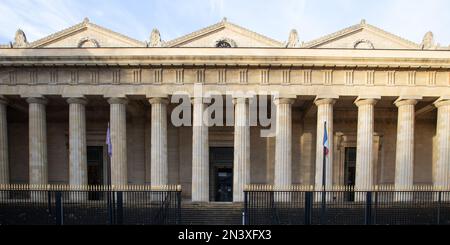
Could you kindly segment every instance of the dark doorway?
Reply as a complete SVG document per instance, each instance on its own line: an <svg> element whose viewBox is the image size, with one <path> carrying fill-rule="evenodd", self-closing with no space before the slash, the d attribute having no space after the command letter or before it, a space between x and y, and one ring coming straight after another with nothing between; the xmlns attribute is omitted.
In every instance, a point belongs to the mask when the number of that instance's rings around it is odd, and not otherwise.
<svg viewBox="0 0 450 245"><path fill-rule="evenodd" d="M345 182L344 180L345 185L350 186L354 186L355 184L356 161L356 147L346 147L345 150L345 165L344 174ZM346 199L349 201L354 201L354 193L348 193Z"/></svg>
<svg viewBox="0 0 450 245"><path fill-rule="evenodd" d="M210 195L210 200L217 202L232 202L233 198L233 159L234 149L231 147L210 147L210 185L212 192Z"/></svg>
<svg viewBox="0 0 450 245"><path fill-rule="evenodd" d="M88 181L88 185L102 185L103 183L103 147L101 146L88 146L87 149L87 159ZM89 192L89 199L92 200L99 200L102 198L101 197L100 193L93 192Z"/></svg>

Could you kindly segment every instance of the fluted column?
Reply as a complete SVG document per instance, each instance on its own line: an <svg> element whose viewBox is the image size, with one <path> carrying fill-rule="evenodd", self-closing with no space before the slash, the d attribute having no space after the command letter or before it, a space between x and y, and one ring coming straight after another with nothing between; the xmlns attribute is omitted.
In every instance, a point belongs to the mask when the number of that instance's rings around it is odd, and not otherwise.
<svg viewBox="0 0 450 245"><path fill-rule="evenodd" d="M48 170L47 147L47 135L46 114L46 110L47 100L44 98L33 98L31 97L26 99L29 104L29 183L33 185L42 185L48 183Z"/></svg>
<svg viewBox="0 0 450 245"><path fill-rule="evenodd" d="M3 184L10 184L9 169L8 144L8 140L7 121L7 101L4 97L0 96L0 185ZM0 202L2 198L2 193L0 191Z"/></svg>
<svg viewBox="0 0 450 245"><path fill-rule="evenodd" d="M373 145L374 123L374 107L377 102L377 99L357 99L355 102L358 108L357 140L356 170L355 185L355 190L369 190L373 185ZM357 195L354 200L365 200L365 195Z"/></svg>
<svg viewBox="0 0 450 245"><path fill-rule="evenodd" d="M292 183L291 179L292 175L292 117L292 105L295 99L287 98L275 98L276 112L276 135L275 158L275 163L274 186L277 187L283 187L291 185Z"/></svg>
<svg viewBox="0 0 450 245"><path fill-rule="evenodd" d="M67 102L69 105L69 182L71 186L84 186L88 184L87 173L87 158L86 154L87 149L86 142L86 130L85 107L87 103L86 99L82 97L78 98L68 98Z"/></svg>
<svg viewBox="0 0 450 245"><path fill-rule="evenodd" d="M398 190L404 190L413 187L413 175L414 153L414 136L415 114L415 106L418 100L412 99L397 99L394 104L398 107L397 139L396 146L395 184L395 188ZM396 201L407 201L411 199L413 195L408 195L411 193L403 193L400 195L396 195Z"/></svg>
<svg viewBox="0 0 450 245"><path fill-rule="evenodd" d="M193 140L192 147L193 151L192 158L192 201L197 202L209 202L209 153L208 130L208 126L204 123L203 117L206 105L201 97L192 99L193 107Z"/></svg>
<svg viewBox="0 0 450 245"><path fill-rule="evenodd" d="M450 100L438 100L435 104L438 110L437 115L437 130L436 128L437 146L438 152L434 172L434 186L439 187L444 187L448 188L450 185ZM448 200L450 196L446 195L446 200Z"/></svg>
<svg viewBox="0 0 450 245"><path fill-rule="evenodd" d="M151 105L151 185L155 186L168 185L168 167L167 144L167 110L168 98L150 98L149 101Z"/></svg>
<svg viewBox="0 0 450 245"><path fill-rule="evenodd" d="M126 106L127 102L128 102L126 98L111 98L107 100L110 105L110 131L112 148L111 165L111 185L128 185L127 172L127 153L126 130Z"/></svg>
<svg viewBox="0 0 450 245"><path fill-rule="evenodd" d="M233 101L235 105L235 121L234 146L233 189L233 202L244 202L244 191L245 185L250 184L250 134L249 117L248 98L235 98Z"/></svg>
<svg viewBox="0 0 450 245"><path fill-rule="evenodd" d="M316 190L322 190L323 184L323 153L324 123L325 122L327 123L327 127L328 143L329 151L328 155L326 159L325 186L327 187L331 187L333 183L332 181L333 171L333 151L334 147L333 144L334 140L333 121L333 105L335 104L336 100L332 98L326 98L322 99L317 99L315 103L317 107L317 125L316 148L316 163L315 182L315 186Z"/></svg>

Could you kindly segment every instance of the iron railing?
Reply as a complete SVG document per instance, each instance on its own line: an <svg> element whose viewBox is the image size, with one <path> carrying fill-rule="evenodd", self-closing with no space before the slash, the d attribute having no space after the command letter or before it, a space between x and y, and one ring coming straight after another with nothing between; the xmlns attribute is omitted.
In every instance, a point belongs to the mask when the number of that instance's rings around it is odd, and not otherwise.
<svg viewBox="0 0 450 245"><path fill-rule="evenodd" d="M152 187L148 186L88 186L84 187L62 186L0 185L0 225L101 225L113 225L120 224L129 225L180 224L180 212L181 188L177 186Z"/></svg>
<svg viewBox="0 0 450 245"><path fill-rule="evenodd" d="M335 225L403 225L426 224L443 224L450 225L450 190L430 187L417 187L401 190L396 190L392 187L378 187L371 190L359 191L349 187L332 188L331 190L316 190L312 187L302 187L274 188L270 186L252 186L245 189L245 224L252 225L266 225L271 224L288 225L292 224L308 225L312 224Z"/></svg>

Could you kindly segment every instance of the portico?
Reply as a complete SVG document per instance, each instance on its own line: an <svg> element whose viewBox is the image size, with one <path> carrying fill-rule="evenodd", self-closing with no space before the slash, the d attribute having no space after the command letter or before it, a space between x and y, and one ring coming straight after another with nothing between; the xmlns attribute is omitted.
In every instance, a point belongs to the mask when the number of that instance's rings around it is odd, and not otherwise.
<svg viewBox="0 0 450 245"><path fill-rule="evenodd" d="M199 202L214 201L218 190L228 192L234 202L244 201L243 189L249 184L269 184L281 188L293 185L313 185L318 189L322 189L324 124L326 121L330 152L326 159L325 186L354 185L356 189L369 189L377 185L393 185L400 190L416 185L432 185L448 188L450 175L450 54L448 50L405 49L413 46L389 50L343 48L337 39L335 49L316 48L320 40L306 44L304 48L274 48L279 42L254 34L257 45L226 49L205 47L207 40L190 35L167 43L164 47L141 47L139 42L116 37L124 46L118 51L117 47L46 49L36 43L25 49L10 47L0 49L0 184L16 183L85 185L96 182L107 185L109 176L112 185L126 185L143 184L157 186L181 184L184 199ZM212 104L210 93L219 94L223 97L223 121L232 122L221 125L209 125L206 111ZM222 170L211 174L211 150L218 147L233 149L223 160ZM188 118L189 125L174 125L173 115L183 103L189 110L181 115ZM107 156L106 135L109 123L112 146L112 157ZM227 181L226 188L215 188L217 175ZM181 92L187 96L185 101L171 100ZM216 28L239 28L223 22ZM268 125L261 124L260 116L271 119ZM101 161L99 172L91 163L96 161ZM247 44L242 37L235 37L238 43ZM89 154L91 147L97 147L97 154ZM273 133L261 134L273 126ZM371 29L361 22L362 31ZM202 91L199 96L195 88L200 86ZM57 41L48 40L53 45L59 45ZM254 112L257 116L256 124L252 117ZM263 103L269 106L263 111Z"/></svg>

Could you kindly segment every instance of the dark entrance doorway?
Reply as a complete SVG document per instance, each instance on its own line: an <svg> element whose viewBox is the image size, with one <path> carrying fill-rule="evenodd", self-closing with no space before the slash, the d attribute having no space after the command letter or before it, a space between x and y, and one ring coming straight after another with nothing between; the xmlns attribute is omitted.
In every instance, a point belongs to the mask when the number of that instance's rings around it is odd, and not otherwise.
<svg viewBox="0 0 450 245"><path fill-rule="evenodd" d="M345 150L344 178L345 178L344 182L346 186L354 186L355 184L356 161L356 147L346 147ZM346 199L349 201L354 201L354 193L348 193Z"/></svg>
<svg viewBox="0 0 450 245"><path fill-rule="evenodd" d="M210 190L213 190L210 194L210 201L221 202L232 202L233 188L233 159L234 149L231 147L210 147Z"/></svg>
<svg viewBox="0 0 450 245"><path fill-rule="evenodd" d="M87 149L87 161L88 181L88 185L101 185L104 183L103 180L103 147L101 146L88 146ZM92 200L99 200L102 198L101 197L100 193L93 192L89 192L89 199Z"/></svg>

